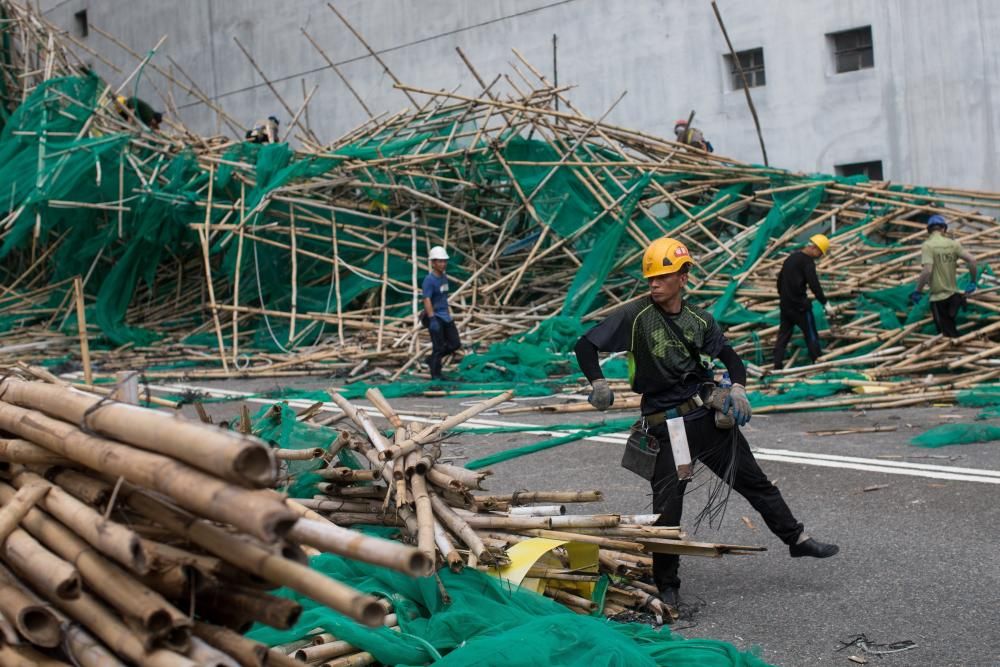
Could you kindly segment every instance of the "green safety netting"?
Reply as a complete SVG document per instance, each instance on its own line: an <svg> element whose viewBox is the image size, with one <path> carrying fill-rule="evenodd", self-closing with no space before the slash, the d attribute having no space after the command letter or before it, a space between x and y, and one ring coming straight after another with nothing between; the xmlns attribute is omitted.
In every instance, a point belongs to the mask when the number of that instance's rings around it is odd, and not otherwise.
<svg viewBox="0 0 1000 667"><path fill-rule="evenodd" d="M296 420L296 413L286 403L277 403L261 408L251 421L253 433L276 447L284 449L310 449L319 448L325 450L335 441L340 433L334 429ZM326 464L322 459L311 459L302 461L283 461L286 482L283 489L292 498L311 497L316 491L315 484L324 480L317 475L309 473ZM348 449L341 449L337 455L340 465L356 470L362 467L354 453Z"/></svg>
<svg viewBox="0 0 1000 667"><path fill-rule="evenodd" d="M546 597L509 585L482 572L466 569L460 575L443 568L438 575L451 603L444 602L436 578L413 578L382 568L324 553L311 559L311 567L361 591L386 597L392 604L399 620L399 632L385 628L368 629L286 588L276 594L298 601L305 609L294 627L284 631L257 625L248 636L269 645L287 643L307 636L319 628L373 655L379 662L389 665L519 666L524 665L636 667L647 665L722 667L764 667L767 663L752 653L742 652L726 642L703 639L688 640L664 628L658 631L638 624L621 624L576 614ZM391 537L393 529L369 528L369 532Z"/></svg>
<svg viewBox="0 0 1000 667"><path fill-rule="evenodd" d="M512 386L524 397L553 391L552 376L579 378L571 347L593 322L587 316L616 302L609 288L634 295L643 292L638 269L639 233L653 239L698 219L722 243L733 243L741 261L730 265L726 252L700 252L697 273L714 276L728 286L702 302L725 327L746 325L730 336L752 362L765 366L769 354L754 329L777 324L778 311L750 310L737 299L742 284L777 238L791 246L805 241L805 224L832 195L830 183L851 185L864 179L798 175L758 167L752 179L708 189L695 205L684 209L665 203L639 205L668 184L696 183L712 174L637 169L612 151L593 145L575 147L565 156L545 141L509 131L499 136L504 166L487 151L436 153L446 144L461 149L479 149L460 110L438 112L428 130L375 132L330 154L301 155L285 144L235 144L209 169L188 150L156 152L128 134L102 134L89 129L88 122L104 104L100 79L87 75L57 78L43 83L11 114L0 134L0 175L7 184L0 197L10 214L0 251L6 283L36 264L32 247L49 247L47 282L61 287L0 316L0 332L34 323L75 327L75 316L52 317L67 301L71 276L84 274L92 301L86 316L103 332L94 347L144 346L173 331L181 344L212 349L218 342L205 308L195 306L168 322L154 317L173 299L203 289L201 241L192 223L208 222L221 228L212 234L208 259L220 276L217 299L265 310L244 317L242 349L276 352L321 342L332 333L330 323L299 326L293 333L288 319L265 314L291 309L288 232L277 229L296 216L289 201L275 194L290 185L330 173L349 162L427 155L456 177L453 185L414 175L404 186L455 202L505 232L500 257L525 251L545 236L545 252L559 247L574 259L556 287L565 295L558 313L524 333L472 350L461 360L458 373L467 389ZM295 303L298 312L335 313L335 282L344 307L374 305L387 275L386 315L405 317L413 312L413 247L433 238L384 223L394 216L408 219L413 210L394 206L395 181L386 170L351 171L358 184L354 196L384 217L372 219L361 209L336 211L337 225L343 224L337 276L330 263L332 214L323 201L296 200L298 243ZM881 331L897 330L926 318L929 302L909 303L910 284L881 289L860 289L853 298L857 318L875 314ZM890 186L881 202L867 204L867 215L829 233L837 244L859 239L889 262L903 258L912 248L876 235L867 223L891 213L893 197L932 195L927 189ZM574 167L553 165L566 158L612 166L614 177L602 180L603 195L616 203L609 208ZM487 229L482 237L455 246L450 274L459 283L476 267L475 247L496 240ZM429 200L419 222L437 238L446 238L447 212ZM506 217L509 209L492 205L499 193L511 202L512 185L531 198L533 210ZM758 189L791 188L773 193L766 214L745 204ZM190 359L150 365L152 371L211 363L212 354ZM616 358L604 366L608 377L626 378L625 364ZM971 304L959 320L992 318L992 312ZM236 207L246 222L241 236L227 207ZM408 382L395 395L421 393L420 382ZM224 345L233 346L232 328L224 325L220 334ZM851 352L853 357L868 353L882 343L874 341ZM825 314L814 304L819 330L830 327ZM713 216L724 211L737 225L724 224ZM764 405L794 399L795 393L784 393ZM386 252L372 251L372 238L384 243ZM213 192L214 206L205 213L207 191ZM20 293L20 285L3 297L6 304ZM733 236L743 227L755 230L752 235ZM352 398L366 386L346 387ZM189 261L188 270L163 270ZM803 346L795 335L790 355ZM915 333L934 333L930 322Z"/></svg>
<svg viewBox="0 0 1000 667"><path fill-rule="evenodd" d="M945 424L928 430L911 439L911 444L927 448L934 448L951 445L980 443L1000 440L1000 425L976 423L972 424L956 423L954 424Z"/></svg>

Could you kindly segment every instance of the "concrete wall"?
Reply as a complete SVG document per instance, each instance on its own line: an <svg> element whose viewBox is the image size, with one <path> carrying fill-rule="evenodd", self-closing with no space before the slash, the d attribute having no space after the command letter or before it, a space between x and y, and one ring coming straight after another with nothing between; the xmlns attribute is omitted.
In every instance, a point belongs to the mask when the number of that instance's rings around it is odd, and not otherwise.
<svg viewBox="0 0 1000 667"><path fill-rule="evenodd" d="M987 0L718 0L736 50L763 47L768 85L751 89L759 113L771 164L796 170L832 172L835 164L882 160L885 177L894 181L1000 191L1000 174L997 170L1000 92L1000 3ZM759 163L760 151L742 91L731 89L723 56L727 49L707 0L338 0L337 5L401 80L416 86L475 94L478 88L454 50L461 46L485 79L509 71L515 47L549 77L552 73L552 36L557 34L559 84L577 84L570 96L578 108L596 118L625 90L629 93L610 113L607 121L670 137L674 120L696 109L697 123L720 153ZM74 13L87 8L89 22L111 33L143 54L165 33L169 37L154 61L168 68L172 59L214 100L245 126L273 112L286 124L291 118L236 46L234 36L242 42L293 110L298 109L306 90L319 85L307 116L318 137L329 141L361 123L367 115L300 32L303 27L322 45L374 111L398 111L409 102L322 0L42 0L42 9L54 23L72 30ZM873 29L875 68L835 75L825 34L867 25ZM173 97L184 123L205 133L226 129L202 103L167 85L147 67L140 83L140 97L159 100L151 84ZM88 58L110 81L119 81L135 67L134 59L93 31L82 41L123 70L119 75L93 57Z"/></svg>

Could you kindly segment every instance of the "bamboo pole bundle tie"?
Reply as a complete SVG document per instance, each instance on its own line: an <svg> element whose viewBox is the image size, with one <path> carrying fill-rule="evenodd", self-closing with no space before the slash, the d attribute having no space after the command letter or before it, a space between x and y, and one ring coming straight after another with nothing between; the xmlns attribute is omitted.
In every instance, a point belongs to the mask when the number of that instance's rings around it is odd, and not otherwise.
<svg viewBox="0 0 1000 667"><path fill-rule="evenodd" d="M132 405L104 400L76 390L35 382L25 382L15 378L8 378L0 384L0 397L5 401L19 406L38 410L52 417L83 427L101 435L180 460L223 479L245 486L271 486L275 478L274 460L265 442L253 437L210 428L163 413Z"/></svg>
<svg viewBox="0 0 1000 667"><path fill-rule="evenodd" d="M34 645L49 648L57 647L61 642L63 634L60 621L49 606L28 590L19 585L13 574L0 564L0 613L11 622L20 634Z"/></svg>
<svg viewBox="0 0 1000 667"><path fill-rule="evenodd" d="M42 414L0 401L0 427L88 467L157 491L170 497L182 506L210 518L231 524L270 543L290 527L295 517L280 500L266 491L251 491L231 485L167 457L87 434L73 426Z"/></svg>
<svg viewBox="0 0 1000 667"><path fill-rule="evenodd" d="M431 573L434 560L418 549L388 540L372 537L340 527L326 520L322 521L300 518L286 536L292 540L315 547L321 550L385 567L414 576L426 576Z"/></svg>

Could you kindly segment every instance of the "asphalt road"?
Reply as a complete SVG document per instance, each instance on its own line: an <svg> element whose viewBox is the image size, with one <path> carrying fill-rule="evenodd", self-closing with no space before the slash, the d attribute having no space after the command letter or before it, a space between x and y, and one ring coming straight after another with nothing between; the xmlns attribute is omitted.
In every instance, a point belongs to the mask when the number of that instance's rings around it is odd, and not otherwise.
<svg viewBox="0 0 1000 667"><path fill-rule="evenodd" d="M764 468L812 536L841 545L841 553L828 560L793 559L744 499L733 493L720 526L701 525L694 540L767 546L765 554L708 559L689 557L682 560L683 596L693 612L673 628L683 636L721 639L758 653L773 665L852 665L851 654L886 667L920 665L1000 665L1000 482L976 471L1000 472L1000 442L921 449L908 444L909 439L929 427L950 421L971 422L976 410L926 407L869 412L816 412L754 417L744 431ZM613 442L579 441L495 465L488 486L491 491L571 489L601 489L606 501L568 508L572 512L646 513L651 508L646 482L619 467L621 439L604 438ZM474 458L552 436L515 433L487 435L461 434L444 447L446 456ZM485 419L538 425L597 421L598 414L535 414L483 415ZM453 413L472 400L412 398L392 400L399 411ZM860 634L877 645L912 640L917 648L880 657L865 653L857 646L836 650ZM685 530L705 503L710 483L692 492L685 504ZM810 435L810 431L877 426L897 428L893 431L835 436ZM212 385L250 391L275 388L274 381ZM237 413L236 404L214 404L211 411L228 417ZM789 459L790 453L853 458ZM971 469L956 479L947 478L957 468ZM623 412L611 412L612 419L629 415ZM706 469L698 479L712 477Z"/></svg>

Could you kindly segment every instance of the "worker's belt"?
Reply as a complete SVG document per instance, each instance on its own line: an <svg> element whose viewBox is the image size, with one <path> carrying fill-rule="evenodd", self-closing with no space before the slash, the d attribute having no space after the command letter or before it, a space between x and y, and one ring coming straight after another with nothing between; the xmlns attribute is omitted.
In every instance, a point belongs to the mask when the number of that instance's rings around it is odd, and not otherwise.
<svg viewBox="0 0 1000 667"><path fill-rule="evenodd" d="M691 397L691 398L676 406L668 409L662 412L655 413L648 415L644 415L644 419L649 426L655 426L663 424L668 420L673 418L682 417L704 406L704 403L698 393Z"/></svg>

